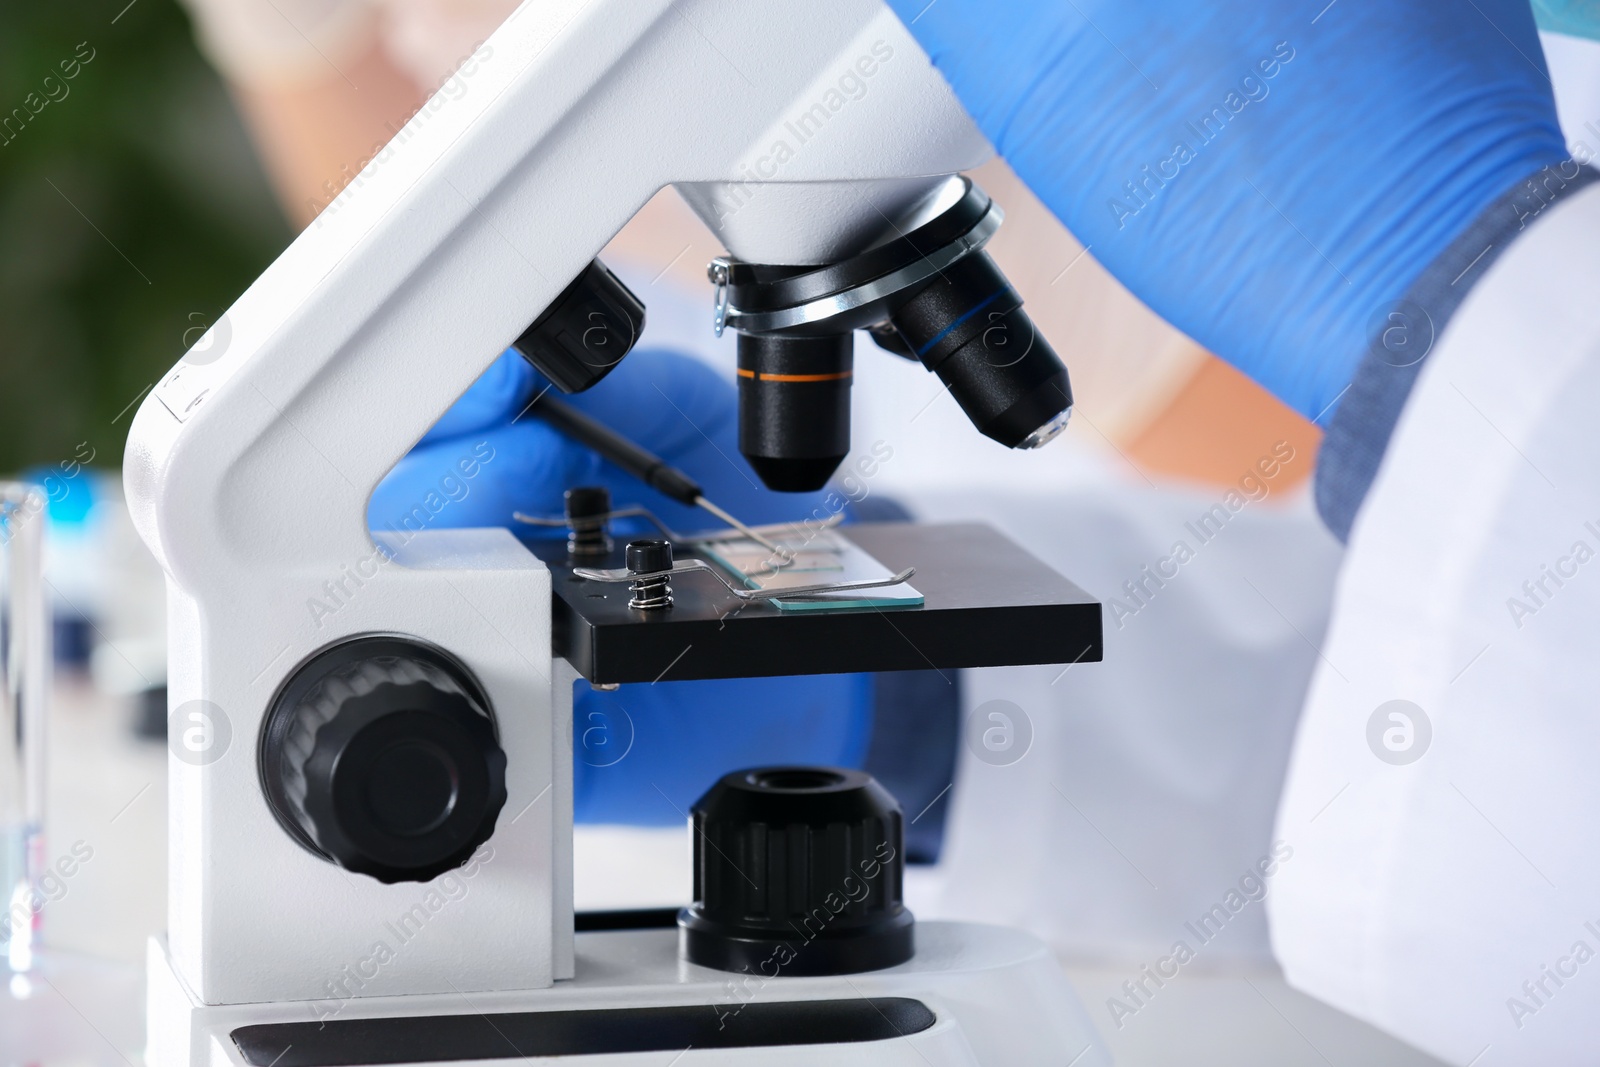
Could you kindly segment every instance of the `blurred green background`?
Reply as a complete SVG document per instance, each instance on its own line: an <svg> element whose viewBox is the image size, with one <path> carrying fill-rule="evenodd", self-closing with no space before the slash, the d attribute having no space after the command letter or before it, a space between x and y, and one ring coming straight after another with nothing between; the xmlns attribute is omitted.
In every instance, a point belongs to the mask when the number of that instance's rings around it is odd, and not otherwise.
<svg viewBox="0 0 1600 1067"><path fill-rule="evenodd" d="M6 0L0 4L0 473L71 459L87 441L98 466L119 466L134 399L159 378L292 238L225 89L195 48L188 19L172 0L91 0L57 3ZM92 55L68 80L59 64Z"/></svg>

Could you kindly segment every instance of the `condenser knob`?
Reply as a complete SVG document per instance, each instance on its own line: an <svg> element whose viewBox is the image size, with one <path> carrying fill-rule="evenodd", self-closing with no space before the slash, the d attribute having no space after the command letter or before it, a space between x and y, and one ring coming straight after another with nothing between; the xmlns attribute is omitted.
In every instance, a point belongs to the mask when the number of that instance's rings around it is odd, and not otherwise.
<svg viewBox="0 0 1600 1067"><path fill-rule="evenodd" d="M463 667L437 648L399 638L369 638L332 647L302 667L280 693L270 710L262 745L261 772L267 798L280 823L305 847L341 866L388 883L429 880L463 863L492 833L506 798L505 760L485 696Z"/></svg>
<svg viewBox="0 0 1600 1067"><path fill-rule="evenodd" d="M904 848L902 811L893 797L866 772L828 767L778 766L727 774L692 806L694 902L679 914L680 954L689 962L722 970L767 976L837 975L891 967L912 958L915 921L903 903Z"/></svg>

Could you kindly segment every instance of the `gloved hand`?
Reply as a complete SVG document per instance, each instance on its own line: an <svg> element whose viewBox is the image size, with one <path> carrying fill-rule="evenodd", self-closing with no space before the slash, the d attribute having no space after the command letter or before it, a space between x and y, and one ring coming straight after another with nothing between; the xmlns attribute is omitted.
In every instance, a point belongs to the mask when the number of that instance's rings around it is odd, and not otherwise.
<svg viewBox="0 0 1600 1067"><path fill-rule="evenodd" d="M666 825L682 822L691 803L724 772L765 763L813 763L859 766L865 757L872 721L870 676L839 675L786 679L755 679L627 685L612 693L597 693L580 681L574 696L575 813L579 821ZM519 355L509 351L490 367L380 483L369 504L368 523L375 530L512 525L511 512L559 516L565 488L602 483L611 489L614 507L643 504L675 530L689 531L718 525L708 514L666 499L526 412L528 403L546 384ZM826 515L839 504L827 494L776 494L764 489L737 450L735 388L697 360L671 351L642 349L635 352L589 392L562 398L695 476L709 496L748 523L759 524Z"/></svg>
<svg viewBox="0 0 1600 1067"><path fill-rule="evenodd" d="M889 0L1003 157L1101 263L1158 313L1309 417L1317 418L1340 396L1380 319L1432 261L1496 198L1540 168L1567 158L1528 0L1392 0L1382 3L1270 0L1215 0L1211 2L1092 0Z"/></svg>

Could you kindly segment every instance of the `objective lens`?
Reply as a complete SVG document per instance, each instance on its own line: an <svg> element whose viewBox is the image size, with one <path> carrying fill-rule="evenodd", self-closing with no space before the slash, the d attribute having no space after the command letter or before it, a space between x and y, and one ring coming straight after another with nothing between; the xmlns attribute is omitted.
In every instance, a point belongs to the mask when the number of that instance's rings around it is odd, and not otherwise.
<svg viewBox="0 0 1600 1067"><path fill-rule="evenodd" d="M777 491L802 492L821 489L848 453L850 444L850 391L853 369L853 335L846 334L814 338L740 334L738 341L739 448L766 485Z"/></svg>
<svg viewBox="0 0 1600 1067"><path fill-rule="evenodd" d="M951 394L979 431L1009 448L1036 448L1048 442L1064 429L1073 402L1066 368L1022 309L1022 301L986 253L976 252L957 261L899 308L889 319L911 352L948 385Z"/></svg>

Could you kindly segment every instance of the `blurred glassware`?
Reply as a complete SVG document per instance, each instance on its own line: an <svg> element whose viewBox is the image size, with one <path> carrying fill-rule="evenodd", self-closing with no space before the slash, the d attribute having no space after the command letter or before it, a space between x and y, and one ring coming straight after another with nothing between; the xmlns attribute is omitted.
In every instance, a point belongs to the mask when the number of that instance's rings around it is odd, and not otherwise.
<svg viewBox="0 0 1600 1067"><path fill-rule="evenodd" d="M0 542L5 558L4 612L0 619L0 796L0 871L6 899L5 945L13 992L33 965L40 932L37 880L43 860L44 771L50 671L52 667L50 618L44 595L43 555L46 497L41 487L21 482L0 483Z"/></svg>

